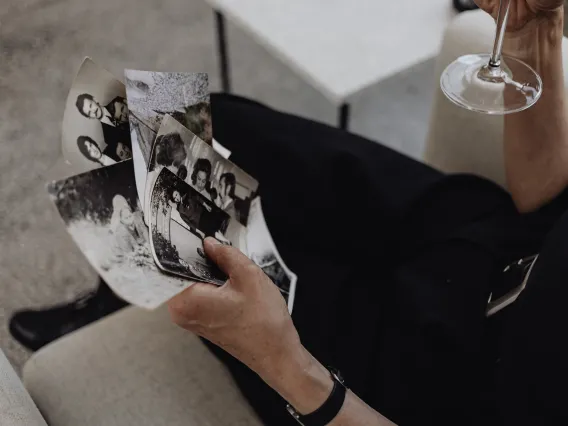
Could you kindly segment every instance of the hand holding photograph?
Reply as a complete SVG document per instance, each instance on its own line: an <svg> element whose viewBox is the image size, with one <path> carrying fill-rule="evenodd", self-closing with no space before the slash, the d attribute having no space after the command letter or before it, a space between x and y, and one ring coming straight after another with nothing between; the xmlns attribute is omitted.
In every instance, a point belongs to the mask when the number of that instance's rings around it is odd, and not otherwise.
<svg viewBox="0 0 568 426"><path fill-rule="evenodd" d="M48 184L48 191L73 239L92 265L117 295L132 304L150 309L156 308L189 286L191 282L163 274L158 269L152 257L148 232L142 221L142 214L136 194L132 160L119 163Z"/></svg>

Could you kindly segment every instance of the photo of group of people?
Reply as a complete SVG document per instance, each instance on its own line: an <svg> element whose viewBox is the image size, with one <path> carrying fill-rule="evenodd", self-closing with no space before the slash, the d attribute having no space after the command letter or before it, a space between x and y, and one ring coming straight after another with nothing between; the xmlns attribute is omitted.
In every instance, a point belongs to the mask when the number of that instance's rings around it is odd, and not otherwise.
<svg viewBox="0 0 568 426"><path fill-rule="evenodd" d="M230 215L232 219L229 233L234 236L241 231L242 226L246 226L251 201L258 189L258 182L237 166L219 154L212 148L171 116L166 115L163 120L153 147L146 181L144 197L145 201L145 210L148 210L149 201L155 180L162 168L166 168L182 179L208 200Z"/></svg>
<svg viewBox="0 0 568 426"><path fill-rule="evenodd" d="M128 121L129 112L125 97L125 86L105 70L97 66L90 58L86 58L83 62L68 96L63 122L62 135L62 146L64 155L68 163L80 172L130 159L132 155L130 136Z"/></svg>
<svg viewBox="0 0 568 426"><path fill-rule="evenodd" d="M204 73L170 73L134 70L125 70L126 91L129 107L129 120L131 129L132 143L142 156L135 156L134 160L137 188L140 199L144 200L146 176L154 143L164 117L169 115L207 143L212 144L212 127L208 75Z"/></svg>
<svg viewBox="0 0 568 426"><path fill-rule="evenodd" d="M125 161L106 167L97 169L53 183L48 186L48 191L73 239L99 274L119 296L130 303L150 309L156 308L188 286L191 282L161 273L155 263L150 245L148 230L143 223L141 207L138 201L134 180L132 161Z"/></svg>
<svg viewBox="0 0 568 426"><path fill-rule="evenodd" d="M155 180L151 198L150 233L153 252L156 262L164 271L182 276L191 279L222 285L227 279L207 258L203 250L203 240L207 237L212 237L224 244L232 245L225 235L230 221L230 216L168 169L164 167Z"/></svg>

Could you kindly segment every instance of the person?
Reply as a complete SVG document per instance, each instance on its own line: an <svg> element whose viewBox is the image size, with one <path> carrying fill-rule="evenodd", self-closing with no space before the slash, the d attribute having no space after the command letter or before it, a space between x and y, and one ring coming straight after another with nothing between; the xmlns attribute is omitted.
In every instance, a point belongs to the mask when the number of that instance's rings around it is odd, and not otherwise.
<svg viewBox="0 0 568 426"><path fill-rule="evenodd" d="M124 161L132 158L132 151L130 147L127 143L119 142L114 143L116 144L111 144L107 145L103 151L103 153L117 162Z"/></svg>
<svg viewBox="0 0 568 426"><path fill-rule="evenodd" d="M170 114L179 122L190 130L202 140L211 145L213 137L212 132L212 125L210 104L207 102L198 102L198 103L184 108L184 111L175 111Z"/></svg>
<svg viewBox="0 0 568 426"><path fill-rule="evenodd" d="M236 176L232 173L228 172L221 175L219 179L219 192L218 192L220 203L220 208L232 216L236 216L235 202L236 200L235 192L236 184Z"/></svg>
<svg viewBox="0 0 568 426"><path fill-rule="evenodd" d="M110 222L110 231L114 238L114 243L112 250L116 258L122 258L126 254L137 251L140 247L147 243L146 235L147 231L142 222L132 210L126 199L122 195L118 194L113 197L112 204L113 210Z"/></svg>
<svg viewBox="0 0 568 426"><path fill-rule="evenodd" d="M77 139L77 145L79 150L86 158L103 166L108 166L116 163L117 161L109 155L108 156L109 152L102 152L98 144L91 138L87 136L79 136Z"/></svg>
<svg viewBox="0 0 568 426"><path fill-rule="evenodd" d="M172 167L175 169L181 168L187 157L187 153L182 139L178 132L174 132L163 135L159 135L156 140L155 144L153 161L158 165L166 167Z"/></svg>
<svg viewBox="0 0 568 426"><path fill-rule="evenodd" d="M233 161L260 181L264 214L280 253L299 278L292 320L279 291L266 276L237 250L207 239L204 246L209 258L230 277L222 288L197 283L169 302L173 322L205 338L210 350L226 364L240 389L265 425L297 425L284 408L287 402L302 416L326 406L334 416L329 425L411 425L448 424L521 425L568 424L561 390L568 377L564 341L568 215L568 112L565 105L562 60L563 9L561 0L511 0L509 31L504 40L505 53L530 63L542 76L544 91L538 103L528 110L504 117L504 154L509 193L486 179L470 175L447 175L375 143L327 126L277 112L252 101L226 95L211 96L217 136L233 153ZM519 301L487 320L487 302L493 289L504 284L506 266L540 252ZM340 404L327 404L335 381L324 364L340 369L349 388ZM478 5L495 15L497 1L483 0ZM318 182L318 198L305 182ZM332 232L345 225L351 232Z"/></svg>
<svg viewBox="0 0 568 426"><path fill-rule="evenodd" d="M210 201L212 200L210 192L211 184L211 179L212 167L211 163L208 159L204 158L199 158L195 163L191 176L190 184L193 188Z"/></svg>
<svg viewBox="0 0 568 426"><path fill-rule="evenodd" d="M125 98L118 96L111 100L106 106L102 106L92 95L85 93L78 95L76 102L76 106L79 112L86 118L99 120L102 124L113 127L121 127L128 126L128 108Z"/></svg>
<svg viewBox="0 0 568 426"><path fill-rule="evenodd" d="M187 167L185 165L181 165L178 170L177 172L177 176L182 180L185 181L188 175Z"/></svg>

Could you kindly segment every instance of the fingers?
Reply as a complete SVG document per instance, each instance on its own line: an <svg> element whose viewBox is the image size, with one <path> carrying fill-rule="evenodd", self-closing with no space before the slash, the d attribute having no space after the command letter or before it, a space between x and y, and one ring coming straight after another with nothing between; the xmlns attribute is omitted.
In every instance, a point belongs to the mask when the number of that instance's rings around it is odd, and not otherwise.
<svg viewBox="0 0 568 426"><path fill-rule="evenodd" d="M254 263L239 250L233 247L221 244L216 239L208 237L204 242L204 248L207 255L214 263L234 281L238 283L239 280L246 280L248 276L258 268Z"/></svg>
<svg viewBox="0 0 568 426"><path fill-rule="evenodd" d="M198 324L198 320L202 318L205 311L211 312L218 308L218 304L223 302L219 299L218 288L212 284L194 283L192 285L168 301L168 309L173 322L182 327L189 328Z"/></svg>

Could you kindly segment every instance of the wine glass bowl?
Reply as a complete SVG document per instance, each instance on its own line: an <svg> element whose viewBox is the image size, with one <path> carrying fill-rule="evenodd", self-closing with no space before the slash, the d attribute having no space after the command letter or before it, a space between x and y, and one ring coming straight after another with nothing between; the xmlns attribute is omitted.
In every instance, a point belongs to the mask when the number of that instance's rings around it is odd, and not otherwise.
<svg viewBox="0 0 568 426"><path fill-rule="evenodd" d="M493 50L491 54L471 54L460 57L448 66L441 76L440 83L442 91L454 104L472 111L494 115L503 115L523 111L536 103L542 94L542 80L536 71L528 65L518 59L502 56L503 42L509 14L511 0L500 0L496 34Z"/></svg>

